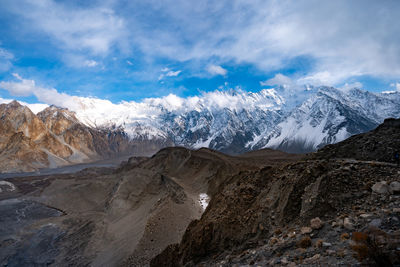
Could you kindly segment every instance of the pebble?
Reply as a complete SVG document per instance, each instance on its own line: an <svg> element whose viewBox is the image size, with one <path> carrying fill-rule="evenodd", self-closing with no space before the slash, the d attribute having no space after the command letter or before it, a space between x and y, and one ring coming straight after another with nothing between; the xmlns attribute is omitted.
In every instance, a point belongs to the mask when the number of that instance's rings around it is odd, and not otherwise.
<svg viewBox="0 0 400 267"><path fill-rule="evenodd" d="M310 224L311 224L311 228L314 229L318 229L322 228L323 224L322 220L318 217L311 219Z"/></svg>
<svg viewBox="0 0 400 267"><path fill-rule="evenodd" d="M390 188L386 181L380 181L382 182L375 183L371 188L373 192L380 194L388 194L390 192Z"/></svg>
<svg viewBox="0 0 400 267"><path fill-rule="evenodd" d="M329 249L325 251L327 252L326 253L329 255L335 255L336 253L336 251L334 250Z"/></svg>
<svg viewBox="0 0 400 267"><path fill-rule="evenodd" d="M369 218L373 216L372 214L362 214L358 217L365 218L363 219Z"/></svg>
<svg viewBox="0 0 400 267"><path fill-rule="evenodd" d="M353 230L354 228L354 226L350 218L346 217L344 220L343 224L344 228L346 228L348 230Z"/></svg>
<svg viewBox="0 0 400 267"><path fill-rule="evenodd" d="M390 189L391 193L396 194L400 193L400 182L394 181L395 182L391 182L390 185Z"/></svg>
<svg viewBox="0 0 400 267"><path fill-rule="evenodd" d="M312 228L310 227L302 227L301 230L301 234L302 234L305 235L303 234L308 234L312 232Z"/></svg>
<svg viewBox="0 0 400 267"><path fill-rule="evenodd" d="M320 258L320 254L316 254L312 257L308 258L305 259L303 263L305 264L309 264L314 262L318 260Z"/></svg>
<svg viewBox="0 0 400 267"><path fill-rule="evenodd" d="M289 232L287 235L289 238L292 238L296 236L296 232L294 231Z"/></svg>
<svg viewBox="0 0 400 267"><path fill-rule="evenodd" d="M372 220L369 224L369 226L372 226L378 228L381 226L382 222L382 220L380 219L376 219Z"/></svg>
<svg viewBox="0 0 400 267"><path fill-rule="evenodd" d="M333 245L331 243L327 242L323 242L322 245L324 247L330 247Z"/></svg>

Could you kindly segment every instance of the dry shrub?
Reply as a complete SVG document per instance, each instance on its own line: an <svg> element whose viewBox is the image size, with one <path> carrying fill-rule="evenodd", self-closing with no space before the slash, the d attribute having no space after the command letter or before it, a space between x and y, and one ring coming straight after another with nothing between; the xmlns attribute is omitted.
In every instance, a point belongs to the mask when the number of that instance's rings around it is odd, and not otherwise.
<svg viewBox="0 0 400 267"><path fill-rule="evenodd" d="M343 233L340 238L342 239L340 240L346 240L350 238L350 235L347 233Z"/></svg>
<svg viewBox="0 0 400 267"><path fill-rule="evenodd" d="M379 229L373 229L368 232L354 232L352 235L352 239L355 244L351 245L351 249L356 253L354 255L357 260L361 262L368 260L370 260L374 262L376 266L393 266L388 255L383 248L382 241L387 239L387 234Z"/></svg>
<svg viewBox="0 0 400 267"><path fill-rule="evenodd" d="M282 233L281 228L280 230L279 228L275 230L274 233L276 235L280 235Z"/></svg>
<svg viewBox="0 0 400 267"><path fill-rule="evenodd" d="M311 238L308 236L304 237L297 243L297 245L298 247L302 248L306 248L311 246L312 245Z"/></svg>
<svg viewBox="0 0 400 267"><path fill-rule="evenodd" d="M321 239L320 239L316 241L315 246L315 247L320 248L321 248L323 244L323 240Z"/></svg>
<svg viewBox="0 0 400 267"><path fill-rule="evenodd" d="M364 243L367 242L368 236L366 233L360 232L353 232L352 235L352 240L356 242Z"/></svg>
<svg viewBox="0 0 400 267"><path fill-rule="evenodd" d="M351 246L352 250L355 252L354 257L360 262L361 262L368 258L369 254L369 248L364 244L356 244Z"/></svg>

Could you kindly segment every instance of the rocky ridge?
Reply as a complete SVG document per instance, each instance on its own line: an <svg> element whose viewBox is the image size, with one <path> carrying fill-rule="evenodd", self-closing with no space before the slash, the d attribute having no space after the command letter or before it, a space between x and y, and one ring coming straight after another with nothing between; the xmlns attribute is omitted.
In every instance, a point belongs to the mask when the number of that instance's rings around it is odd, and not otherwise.
<svg viewBox="0 0 400 267"><path fill-rule="evenodd" d="M169 142L133 142L121 128L91 128L80 122L76 117L74 113L64 109L52 106L47 108L36 115L25 106L20 105L16 100L8 104L0 104L0 170L4 172L34 171L40 168L54 167L91 161L133 153L137 155L147 155L155 152L161 147L165 146Z"/></svg>
<svg viewBox="0 0 400 267"><path fill-rule="evenodd" d="M224 181L211 199L210 203L201 218L190 223L180 243L171 245L151 261L151 266L247 266L251 265L272 266L315 266L348 265L396 266L400 264L400 216L399 212L400 198L398 187L400 183L400 168L395 164L387 162L392 156L392 149L400 149L395 140L400 140L399 120L390 119L372 132L346 140L310 155L304 160L282 166L264 168L260 170L242 172ZM376 160L376 152L373 146L361 146L379 139L381 148L393 148L380 151L381 157ZM355 150L353 154L347 154L348 158L345 153L347 149Z"/></svg>

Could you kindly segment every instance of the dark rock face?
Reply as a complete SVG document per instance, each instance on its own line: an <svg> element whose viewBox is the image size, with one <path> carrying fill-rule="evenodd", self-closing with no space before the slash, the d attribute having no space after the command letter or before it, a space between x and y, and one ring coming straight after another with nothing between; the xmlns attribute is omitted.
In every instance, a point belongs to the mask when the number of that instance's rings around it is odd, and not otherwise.
<svg viewBox="0 0 400 267"><path fill-rule="evenodd" d="M400 203L400 198L394 195L381 195L371 190L371 186L383 180L388 184L396 184L399 178L399 170L397 166L383 162L392 157L392 151L386 144L391 143L393 149L400 149L400 144L393 143L394 139L400 140L399 121L390 119L386 121L375 130L364 135L356 136L338 144L322 149L305 160L279 167L267 167L257 171L242 172L222 182L201 219L193 221L188 227L180 243L169 246L151 261L151 266L174 266L217 265L228 266L234 264L244 264L273 265L294 262L301 265L318 263L323 265L348 264L355 264L359 261L364 264L377 264L376 257L392 264L400 264L400 258L395 249L400 245L398 237L400 224L397 207ZM317 229L311 230L312 234L301 234L301 227L308 226L311 219L316 217L322 218L322 225ZM379 152L379 161L369 162L376 155L374 150L368 146L371 141L382 141L382 148ZM352 235L352 242L341 241L341 235ZM376 240L379 250L365 240ZM366 237L361 240L355 232L362 232ZM354 155L362 161L344 158ZM336 253L343 253L342 260L336 258ZM307 238L307 247L302 245L305 238ZM298 246L307 249L299 251ZM287 255L284 259L281 254Z"/></svg>
<svg viewBox="0 0 400 267"><path fill-rule="evenodd" d="M400 153L400 119L386 119L383 124L380 125L375 129L373 131L353 136L342 142L324 147L313 155L310 157L323 158L351 158L359 160L372 160L388 162L395 162L394 154L397 152Z"/></svg>

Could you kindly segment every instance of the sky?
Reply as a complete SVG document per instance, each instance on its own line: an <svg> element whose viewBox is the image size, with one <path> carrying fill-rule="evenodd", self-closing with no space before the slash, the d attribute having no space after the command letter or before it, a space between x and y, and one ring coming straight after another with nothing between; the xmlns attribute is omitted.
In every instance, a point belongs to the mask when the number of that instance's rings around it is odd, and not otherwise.
<svg viewBox="0 0 400 267"><path fill-rule="evenodd" d="M56 100L64 95L105 99L115 103L123 101L141 101L146 98L167 96L171 94L181 97L193 96L216 90L237 89L256 92L262 89L283 86L302 88L308 85L326 85L340 88L357 87L376 92L400 89L400 0L338 0L334 1L322 0L259 0L199 0L195 1L181 0L103 0L99 1L57 0L0 0L0 98L16 99L30 103L58 104Z"/></svg>

